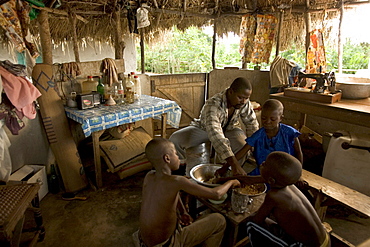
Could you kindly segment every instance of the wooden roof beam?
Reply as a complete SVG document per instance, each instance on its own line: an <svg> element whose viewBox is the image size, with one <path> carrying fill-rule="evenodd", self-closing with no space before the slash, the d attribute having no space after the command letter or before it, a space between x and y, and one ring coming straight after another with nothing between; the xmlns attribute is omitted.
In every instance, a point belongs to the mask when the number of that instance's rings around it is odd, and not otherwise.
<svg viewBox="0 0 370 247"><path fill-rule="evenodd" d="M33 5L32 7L36 9L43 10L49 13L57 14L67 16L69 16L69 13L66 11L53 8L44 7L40 7ZM85 23L88 23L88 20L87 20L81 16L80 15L76 15L76 18L81 21Z"/></svg>

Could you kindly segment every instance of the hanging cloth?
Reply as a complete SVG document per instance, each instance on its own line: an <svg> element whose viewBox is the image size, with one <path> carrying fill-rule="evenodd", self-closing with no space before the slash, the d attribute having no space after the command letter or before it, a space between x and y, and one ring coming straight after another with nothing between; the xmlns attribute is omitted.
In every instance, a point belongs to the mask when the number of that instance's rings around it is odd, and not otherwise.
<svg viewBox="0 0 370 247"><path fill-rule="evenodd" d="M323 38L322 31L318 29L316 29L310 32L310 45L308 49L306 54L307 58L306 69L306 73L325 73L326 71L326 65L327 67L326 61L325 48Z"/></svg>
<svg viewBox="0 0 370 247"><path fill-rule="evenodd" d="M107 83L110 88L113 84L114 83L118 81L117 68L114 60L110 58L107 58L103 59L101 65L100 70L103 74L104 80L104 82L106 85Z"/></svg>
<svg viewBox="0 0 370 247"><path fill-rule="evenodd" d="M22 37L22 32L21 25L16 12L16 0L12 0L8 2L1 5L0 6L0 24L4 29L8 38L14 45L17 51L21 53L22 52L26 49L26 47Z"/></svg>
<svg viewBox="0 0 370 247"><path fill-rule="evenodd" d="M243 62L259 64L260 63L268 63L275 35L276 28L277 24L277 18L272 15L263 15L261 14L255 15L248 14L243 16L240 29L241 42L240 43L240 50L242 57Z"/></svg>

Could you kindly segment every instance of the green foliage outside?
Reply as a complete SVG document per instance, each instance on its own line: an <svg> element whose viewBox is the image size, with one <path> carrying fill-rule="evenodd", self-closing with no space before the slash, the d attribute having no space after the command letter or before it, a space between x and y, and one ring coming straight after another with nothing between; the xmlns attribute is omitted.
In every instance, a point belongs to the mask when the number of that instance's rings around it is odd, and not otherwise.
<svg viewBox="0 0 370 247"><path fill-rule="evenodd" d="M200 72L208 72L212 70L212 37L196 27L191 27L183 32L174 27L170 35L165 42L159 42L150 46L145 45L145 71L160 74L171 74ZM347 39L344 45L343 64L343 71L350 70L353 74L355 70L368 68L370 53L370 43L362 43L356 44ZM230 66L241 67L241 57L239 53L239 43L233 44L228 44L217 41L215 57L216 68L222 68L226 66ZM305 54L304 47L293 46L290 50L280 52L280 56L297 63L300 67L304 68L305 60ZM336 47L326 47L327 66L327 71L338 69L338 52ZM270 62L271 64L275 56L274 48L271 53ZM262 69L268 69L270 64L260 64ZM253 69L256 64L248 64L248 69ZM138 57L138 68L141 67L140 57ZM137 54L141 54L139 45L137 48Z"/></svg>

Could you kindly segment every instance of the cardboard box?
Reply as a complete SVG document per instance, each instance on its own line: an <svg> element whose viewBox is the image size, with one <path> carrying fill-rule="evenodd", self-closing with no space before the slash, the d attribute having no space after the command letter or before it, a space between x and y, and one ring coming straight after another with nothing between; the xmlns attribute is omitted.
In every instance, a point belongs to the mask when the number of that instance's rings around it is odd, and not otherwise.
<svg viewBox="0 0 370 247"><path fill-rule="evenodd" d="M100 144L101 155L104 159L108 167L110 172L116 172L129 165L140 162L145 158L145 145L153 138L141 127L137 127L139 128L134 129L130 134L121 139L115 140L101 141Z"/></svg>
<svg viewBox="0 0 370 247"><path fill-rule="evenodd" d="M46 172L45 166L41 165L25 165L13 173L12 173L9 179L8 184L30 183L38 183L40 184L40 188L38 192L39 198L41 201L48 192L48 186Z"/></svg>

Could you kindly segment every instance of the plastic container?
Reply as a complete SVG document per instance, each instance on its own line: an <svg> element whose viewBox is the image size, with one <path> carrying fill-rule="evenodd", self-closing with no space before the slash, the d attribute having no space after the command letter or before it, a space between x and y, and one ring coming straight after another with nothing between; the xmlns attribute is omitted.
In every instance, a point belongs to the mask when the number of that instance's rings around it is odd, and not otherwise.
<svg viewBox="0 0 370 247"><path fill-rule="evenodd" d="M98 82L94 80L93 81L93 76L88 76L86 82L85 80L82 84L82 93L89 93L93 91L96 91L97 90Z"/></svg>

